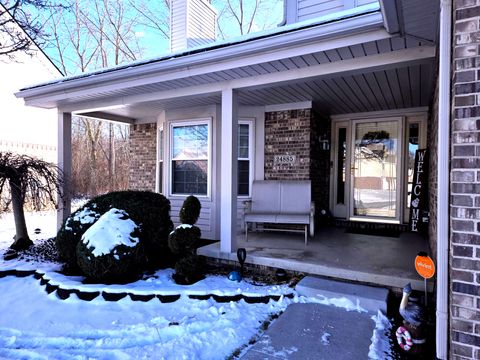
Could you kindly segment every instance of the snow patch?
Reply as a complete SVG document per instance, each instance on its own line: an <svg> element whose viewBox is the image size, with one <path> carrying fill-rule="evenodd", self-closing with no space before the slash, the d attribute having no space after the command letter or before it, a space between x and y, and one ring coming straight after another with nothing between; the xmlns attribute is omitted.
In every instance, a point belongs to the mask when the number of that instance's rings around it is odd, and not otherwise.
<svg viewBox="0 0 480 360"><path fill-rule="evenodd" d="M369 312L361 307L359 299L357 299L355 304L350 300L344 297L340 298L328 298L323 295L318 294L316 297L296 297L293 301L300 303L317 303L325 305L330 305L346 309L348 311L356 311L361 313L364 312Z"/></svg>
<svg viewBox="0 0 480 360"><path fill-rule="evenodd" d="M263 354L267 354L271 355L274 359L282 359L286 360L290 358L290 354L291 355L299 350L298 348L293 346L289 348L282 347L282 350L276 350L272 345L270 336L265 334L259 339L258 344L262 346L257 350Z"/></svg>
<svg viewBox="0 0 480 360"><path fill-rule="evenodd" d="M330 340L329 339L331 336L331 334L327 332L324 332L321 338L322 345L327 346L330 344Z"/></svg>
<svg viewBox="0 0 480 360"><path fill-rule="evenodd" d="M114 248L120 245L124 245L128 247L135 247L139 241L139 237L132 237L131 235L138 227L133 220L129 219L127 213L123 210L112 208L100 217L84 234L80 240L89 248L93 248L92 253L95 257L97 257L111 253Z"/></svg>
<svg viewBox="0 0 480 360"><path fill-rule="evenodd" d="M170 236L171 235L175 232L176 229L184 229L191 228L194 226L190 224L181 224L177 226L174 230L170 232Z"/></svg>
<svg viewBox="0 0 480 360"><path fill-rule="evenodd" d="M372 316L372 320L375 322L375 326L371 340L372 342L370 346L368 355L370 359L380 360L389 359L393 358L391 346L389 340L389 335L392 325L386 316L380 311L378 311L377 315Z"/></svg>
<svg viewBox="0 0 480 360"><path fill-rule="evenodd" d="M80 211L73 216L68 219L66 224L65 226L65 230L72 231L71 222L74 221L79 222L83 225L90 224L94 223L99 217L100 216L98 213L91 209L87 207L86 207ZM94 203L92 207L96 207L96 203L95 205Z"/></svg>

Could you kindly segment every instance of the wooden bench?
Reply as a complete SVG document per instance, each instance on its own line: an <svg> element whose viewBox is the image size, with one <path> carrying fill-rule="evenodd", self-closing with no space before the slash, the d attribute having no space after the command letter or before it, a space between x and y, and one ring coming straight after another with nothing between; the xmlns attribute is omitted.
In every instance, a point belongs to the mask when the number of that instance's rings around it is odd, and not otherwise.
<svg viewBox="0 0 480 360"><path fill-rule="evenodd" d="M311 181L307 180L265 180L261 181L254 181L252 188L252 199L246 202L244 226L245 226L245 240L248 241L248 236L249 224L256 224L260 223L272 225L277 224L289 224L303 225L304 229L299 230L295 229L285 229L273 227L269 227L268 230L281 231L298 232L305 233L305 245L308 241L308 233L312 238L314 235L314 215L315 209L314 204L311 200Z"/></svg>

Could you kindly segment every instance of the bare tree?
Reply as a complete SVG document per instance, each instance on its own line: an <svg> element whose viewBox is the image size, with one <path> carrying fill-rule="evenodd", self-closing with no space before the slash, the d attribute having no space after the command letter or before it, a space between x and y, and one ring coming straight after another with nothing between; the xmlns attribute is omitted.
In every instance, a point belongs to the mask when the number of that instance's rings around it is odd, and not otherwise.
<svg viewBox="0 0 480 360"><path fill-rule="evenodd" d="M99 68L104 68L135 60L143 54L136 35L136 27L144 24L146 20L142 14L134 9L137 8L147 13L146 2L130 0L130 5L123 0L68 0L66 8L51 14L50 29L52 36L50 44L54 52L53 60L68 74L88 71ZM128 138L122 139L125 125L118 125L82 117L73 117L72 160L72 173L73 187L77 195L93 196L106 191L125 189L128 185L128 160L125 154L125 146L128 150ZM152 13L149 21L155 20ZM79 152L84 156L76 156Z"/></svg>
<svg viewBox="0 0 480 360"><path fill-rule="evenodd" d="M213 4L219 11L217 18L217 27L219 35L222 38L243 35L273 27L275 27L281 20L281 10L282 0L214 0Z"/></svg>
<svg viewBox="0 0 480 360"><path fill-rule="evenodd" d="M29 199L35 210L39 210L49 203L55 205L57 204L57 195L60 194L62 174L56 165L25 155L19 155L8 152L4 153L0 152L0 196L6 197L5 191L9 190L10 194L8 202L11 202L14 216L16 232L15 241L10 247L15 250L21 250L27 248L34 243L29 239L24 212L24 206L26 199Z"/></svg>
<svg viewBox="0 0 480 360"><path fill-rule="evenodd" d="M170 8L171 0L147 1L149 0L129 0L130 5L139 15L139 23L163 35L164 39L168 39L170 35Z"/></svg>
<svg viewBox="0 0 480 360"><path fill-rule="evenodd" d="M43 46L48 38L48 34L44 30L44 24L39 15L35 15L44 10L53 8L57 9L63 7L63 5L52 4L49 0L0 0L0 58L7 57L10 59L14 59L16 53L21 52L27 53L31 55L37 50L33 45Z"/></svg>

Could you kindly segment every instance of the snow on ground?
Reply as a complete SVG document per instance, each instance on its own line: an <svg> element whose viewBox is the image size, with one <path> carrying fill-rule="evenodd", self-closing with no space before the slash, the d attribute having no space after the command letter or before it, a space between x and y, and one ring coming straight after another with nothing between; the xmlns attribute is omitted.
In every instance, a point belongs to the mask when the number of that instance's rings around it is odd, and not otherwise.
<svg viewBox="0 0 480 360"><path fill-rule="evenodd" d="M285 309L290 302L287 298L277 302L271 301L267 304L248 304L244 301L228 303L218 303L212 300L201 301L188 299L184 297L173 303L162 304L156 299L143 303L125 299L117 302L107 302L102 299L96 299L91 302L81 301L74 295L64 301L58 299L55 294L47 295L33 277L20 278L6 277L0 281L0 293L4 294L1 301L0 334L0 357L11 358L45 358L66 359L78 355L88 357L109 359L138 358L177 359L225 359L236 349L245 344L256 334L262 322L273 314Z"/></svg>
<svg viewBox="0 0 480 360"><path fill-rule="evenodd" d="M317 302L344 308L348 311L363 311L359 306L345 299L316 299L296 296L292 299L281 297L279 301L272 300L268 303L250 304L242 300L236 302L218 303L212 299L206 300L188 299L189 294L243 295L258 296L290 293L295 291L285 286L262 286L243 281L239 283L230 281L224 276L211 276L191 286L176 285L172 280L172 270L159 271L152 276L131 284L117 285L82 284L83 277L66 276L57 272L60 268L59 264L21 260L5 261L0 257L0 270L11 269L40 269L52 284L61 284L63 288L90 291L128 292L142 294L153 293L182 295L178 301L171 303L161 303L157 298L147 302L133 301L128 297L116 302L106 301L100 296L90 302L80 300L74 293L66 300L60 300L55 293L47 294L43 286L32 276L21 278L9 276L0 279L0 359L131 359L225 359L248 344L250 340L261 336L261 325L272 316L281 312L292 302ZM35 242L55 236L55 212L26 214L31 239ZM369 355L373 359L388 359L388 319L379 315L371 319L376 323ZM0 220L0 256L11 243L14 232L13 216L6 214ZM322 340L327 345L329 336L323 333ZM41 228L40 234L33 233L35 228Z"/></svg>
<svg viewBox="0 0 480 360"><path fill-rule="evenodd" d="M57 229L56 228L56 212L52 210L53 211L31 212L26 212L25 215L27 227L30 238L34 241L41 239L47 239L56 236ZM12 213L2 213L0 216L0 252L10 246L13 242L13 238L15 234L15 225ZM40 229L40 233L35 235L35 229Z"/></svg>

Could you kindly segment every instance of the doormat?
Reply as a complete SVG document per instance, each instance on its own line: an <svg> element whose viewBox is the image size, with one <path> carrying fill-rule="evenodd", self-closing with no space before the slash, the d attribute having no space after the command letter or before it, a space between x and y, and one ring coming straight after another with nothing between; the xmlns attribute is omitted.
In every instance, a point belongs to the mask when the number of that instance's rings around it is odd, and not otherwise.
<svg viewBox="0 0 480 360"><path fill-rule="evenodd" d="M392 237L397 238L400 236L401 232L400 230L389 228L384 228L364 227L347 227L345 231L347 233L366 235L385 237Z"/></svg>

